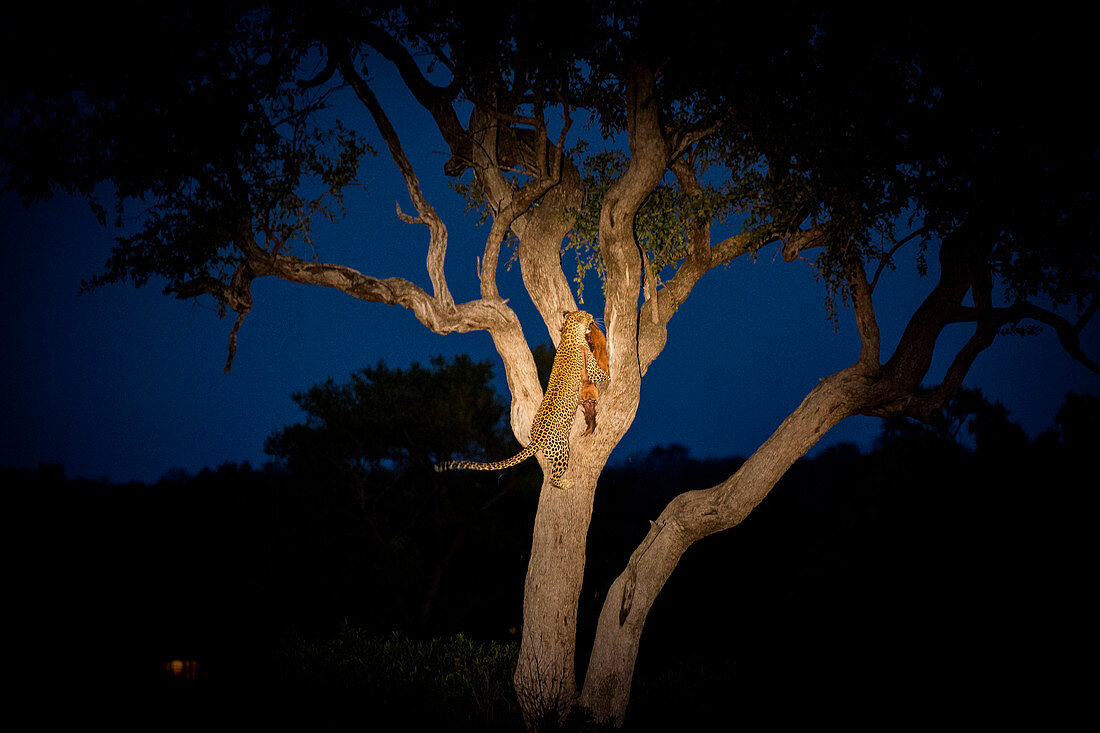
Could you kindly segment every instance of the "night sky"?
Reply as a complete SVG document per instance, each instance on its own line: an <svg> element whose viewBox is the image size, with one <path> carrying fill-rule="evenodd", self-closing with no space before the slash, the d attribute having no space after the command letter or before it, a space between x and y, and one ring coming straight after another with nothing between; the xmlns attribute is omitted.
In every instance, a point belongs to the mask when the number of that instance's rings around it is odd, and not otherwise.
<svg viewBox="0 0 1100 733"><path fill-rule="evenodd" d="M232 372L222 375L233 318L219 320L210 302L178 301L165 296L156 281L141 289L119 284L77 296L81 280L100 273L116 233L97 224L84 201L61 197L27 210L11 196L0 198L0 235L6 260L2 275L5 402L0 465L33 468L44 462L64 465L68 477L151 482L172 470L196 471L228 462L264 463L263 439L278 428L304 418L289 395L326 379L345 380L352 371L382 361L395 368L458 352L494 362L497 388L505 395L503 370L487 333L434 335L403 308L359 301L342 293L264 278L253 284L254 307L241 329ZM754 261L744 258L706 275L672 321L668 345L646 375L638 417L611 460L623 461L654 446L679 442L699 458L750 454L821 378L855 361L859 350L850 310L842 310L835 325L826 319L825 292L808 262L784 263L772 244ZM348 219L315 228L319 257L380 277L403 276L427 288L425 229L398 221L393 204L413 210L391 159L384 153L363 163L364 188L348 195ZM1068 391L1100 393L1100 378L1062 352L1052 332L1033 337L1003 336L980 357L965 383L1004 405L1032 437L1053 425L1054 415ZM441 173L447 149L424 115L384 72L374 81L428 195L449 226L448 283L457 301L477 297L476 261L486 237ZM921 279L913 263L914 251L880 281L875 295L886 359L914 308L934 282L935 269ZM517 266L499 274L500 292L520 314L530 345L550 341L523 288ZM839 425L816 449L851 440L867 448L880 427L877 419L855 418ZM957 325L943 335L932 377L938 377L971 328ZM1094 321L1082 337L1087 353L1100 358L1100 327ZM598 282L589 281L583 307L603 318ZM353 110L343 118L373 134L375 147L384 151L365 112Z"/></svg>

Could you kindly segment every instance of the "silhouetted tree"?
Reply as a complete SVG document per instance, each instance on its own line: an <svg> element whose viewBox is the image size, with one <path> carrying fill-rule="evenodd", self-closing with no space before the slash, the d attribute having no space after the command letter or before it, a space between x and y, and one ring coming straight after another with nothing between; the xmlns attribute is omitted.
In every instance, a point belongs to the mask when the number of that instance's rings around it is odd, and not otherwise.
<svg viewBox="0 0 1100 733"><path fill-rule="evenodd" d="M1100 396L1071 392L1057 413L1055 420L1063 442L1072 449L1083 452L1100 444Z"/></svg>
<svg viewBox="0 0 1100 733"><path fill-rule="evenodd" d="M1021 426L1009 420L1006 408L998 402L989 402L979 389L960 389L937 411L926 417L923 422L903 417L889 417L884 420L882 432L877 442L880 447L894 446L903 441L928 445L935 444L960 450L966 449L973 440L973 448L981 453L1003 453L1026 448L1027 437Z"/></svg>
<svg viewBox="0 0 1100 733"><path fill-rule="evenodd" d="M337 384L332 379L291 396L308 417L307 421L281 429L267 439L264 451L285 461L289 469L301 473L317 472L327 476L360 475L383 469L396 473L417 469L422 470L451 455L489 455L514 447L514 441L504 432L503 421L507 408L491 386L493 367L487 362L476 363L462 354L449 362L438 356L432 359L430 369L414 363L407 369L385 367L384 363L353 373L347 383Z"/></svg>
<svg viewBox="0 0 1100 733"><path fill-rule="evenodd" d="M506 626L509 605L498 600L506 576L519 581L523 570L513 562L521 558L522 529L502 517L500 500L529 481L529 471L498 477L481 474L443 480L431 466L453 455L491 456L516 450L515 441L504 429L505 404L492 387L493 366L461 355L453 359L433 358L429 369L415 363L405 370L381 364L355 372L345 384L329 380L291 396L307 416L305 421L278 430L265 441L265 451L280 459L305 495L298 500L314 508L328 532L301 532L333 568L344 568L340 582L362 622L377 629L450 630L475 627L497 635ZM440 595L450 600L446 614L433 614ZM462 555L474 552L478 562L462 562ZM340 555L360 560L350 563Z"/></svg>

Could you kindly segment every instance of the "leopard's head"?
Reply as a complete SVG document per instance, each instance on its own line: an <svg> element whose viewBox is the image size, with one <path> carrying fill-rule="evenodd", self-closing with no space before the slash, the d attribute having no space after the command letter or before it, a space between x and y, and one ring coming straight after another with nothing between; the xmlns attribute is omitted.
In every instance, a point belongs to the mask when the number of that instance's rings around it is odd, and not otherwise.
<svg viewBox="0 0 1100 733"><path fill-rule="evenodd" d="M585 338L589 328L594 320L593 316L587 312L578 310L563 313L563 320L561 330L561 335L563 339L568 338L574 344L586 343Z"/></svg>

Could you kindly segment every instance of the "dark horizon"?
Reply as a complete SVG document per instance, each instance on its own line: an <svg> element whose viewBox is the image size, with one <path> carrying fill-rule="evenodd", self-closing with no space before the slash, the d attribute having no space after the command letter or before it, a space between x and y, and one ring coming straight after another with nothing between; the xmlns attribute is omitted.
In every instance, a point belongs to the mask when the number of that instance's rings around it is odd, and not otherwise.
<svg viewBox="0 0 1100 733"><path fill-rule="evenodd" d="M441 524L427 512L413 534L419 553L388 553L368 525L334 509L314 478L220 470L166 484L161 491L66 489L45 475L27 476L11 490L32 562L17 611L40 608L23 622L52 654L37 661L56 690L126 690L153 705L199 719L206 705L284 720L286 705L299 705L313 723L339 715L398 714L407 722L423 716L455 714L455 707L438 708L437 679L458 681L446 704L507 713L512 658L492 650L517 648L527 556L524 547L539 487L539 473L530 466L499 479L473 472L450 497L471 512ZM708 538L683 559L647 623L646 647L636 668L628 731L657 716L704 715L724 706L715 690L748 690L740 714L775 716L774 705L788 699L845 701L856 692L885 707L921 702L927 712L958 695L976 705L991 689L975 689L976 675L999 690L1021 685L1035 695L1031 676L1068 681L1069 621L1076 619L1086 557L1088 492L1079 483L1095 435L1019 448L995 443L980 451L958 453L951 444L898 440L874 456L839 450L801 460L742 525ZM579 650L586 649L609 585L670 495L718 481L736 465L686 460L672 452L650 466L608 467L595 505L578 631ZM502 680L489 700L468 696L472 668L482 675L491 658ZM1057 482L1068 500L1035 507L1028 500L1038 479ZM408 659L429 648L440 650L418 677ZM479 507L504 480L513 489L488 512ZM421 613L423 595L437 595L427 616ZM316 706L314 695L349 707ZM448 549L455 538L465 538L458 553ZM687 712L668 700L690 701ZM141 713L125 705L115 715ZM253 705L276 696L280 704Z"/></svg>

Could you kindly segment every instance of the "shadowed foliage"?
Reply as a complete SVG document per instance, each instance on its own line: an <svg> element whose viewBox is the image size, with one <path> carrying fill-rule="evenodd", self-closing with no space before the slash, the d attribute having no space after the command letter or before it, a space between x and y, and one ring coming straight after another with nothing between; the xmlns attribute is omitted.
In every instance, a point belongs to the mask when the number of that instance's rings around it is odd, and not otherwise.
<svg viewBox="0 0 1100 733"><path fill-rule="evenodd" d="M638 690L625 721L628 730L705 721L722 711L730 688L743 691L743 720L832 716L822 710L846 710L844 719L890 719L918 707L929 715L996 704L1006 690L1072 689L1077 634L1086 627L1089 520L1095 508L1086 479L1100 404L1094 395L1069 394L1053 429L1021 443L986 439L1015 431L1011 420L977 421L976 416L1004 411L970 392L944 409L941 426L973 425L975 431L887 426L872 452L841 444L796 464L754 514L733 532L718 534L687 554L669 592L654 609L637 672ZM448 722L474 730L513 730L520 726L516 699L507 682L515 661L515 586L522 582L522 562L509 567L508 555L521 554L531 508L524 502L500 501L490 523L470 531L467 547L455 554L441 581L445 598L426 619L416 613L436 568L395 554L380 556L355 502L331 503L349 487L333 474L304 477L279 469L227 465L195 475L176 473L153 485L119 486L66 478L60 466L4 473L11 516L21 516L16 542L33 562L16 570L16 618L44 642L31 670L60 689L125 686L167 706L221 704L223 710L244 710L263 700L262 719L292 710L305 725L354 721L368 700L374 717L406 724ZM738 458L700 460L672 444L609 467L601 481L582 608L600 607L601 595L672 490L706 486L742 463ZM194 659L201 674L194 680L172 678L162 665L173 659ZM429 514L421 514L408 536L448 532ZM1038 485L1057 487L1057 500L1037 507L1031 499ZM379 501L368 507L370 521L383 524L392 508ZM407 615L380 612L396 603L414 611ZM715 574L738 579L715 587ZM498 530L514 523L515 538ZM416 552L430 559L427 543Z"/></svg>

